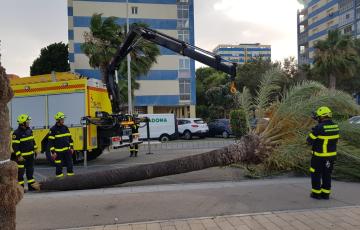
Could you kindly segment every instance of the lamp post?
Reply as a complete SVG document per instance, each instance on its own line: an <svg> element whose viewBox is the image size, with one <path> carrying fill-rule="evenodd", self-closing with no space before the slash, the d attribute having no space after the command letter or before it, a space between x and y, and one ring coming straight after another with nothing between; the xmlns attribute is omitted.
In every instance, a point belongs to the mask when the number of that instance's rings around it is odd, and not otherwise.
<svg viewBox="0 0 360 230"><path fill-rule="evenodd" d="M127 64L128 82L128 114L132 114L132 102L131 85L131 59L130 52L127 56ZM128 0L126 2L126 8L127 26L127 34L129 31L129 15Z"/></svg>

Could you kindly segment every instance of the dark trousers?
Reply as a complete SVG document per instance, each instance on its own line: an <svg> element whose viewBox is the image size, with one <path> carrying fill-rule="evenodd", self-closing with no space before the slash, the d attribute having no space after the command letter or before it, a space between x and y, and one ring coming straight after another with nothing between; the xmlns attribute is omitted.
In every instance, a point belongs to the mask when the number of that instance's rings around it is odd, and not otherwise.
<svg viewBox="0 0 360 230"><path fill-rule="evenodd" d="M130 156L137 156L138 150L139 149L138 144L134 144L129 146Z"/></svg>
<svg viewBox="0 0 360 230"><path fill-rule="evenodd" d="M335 157L322 157L312 156L311 163L311 169L310 167L312 186L312 193L318 195L322 195L329 196L329 195L331 191L331 175L333 168Z"/></svg>
<svg viewBox="0 0 360 230"><path fill-rule="evenodd" d="M32 189L31 185L35 182L34 177L33 179L34 169L34 155L29 155L31 156L24 156L24 161L21 162L17 161L18 167L18 183L24 187L24 174L26 173L27 182L28 182L29 189Z"/></svg>
<svg viewBox="0 0 360 230"><path fill-rule="evenodd" d="M62 172L63 166L66 166L67 170L67 175L70 176L74 175L73 168L73 161L71 152L68 150L60 152L56 152L57 156L55 160L56 170L56 177L62 177L64 176Z"/></svg>

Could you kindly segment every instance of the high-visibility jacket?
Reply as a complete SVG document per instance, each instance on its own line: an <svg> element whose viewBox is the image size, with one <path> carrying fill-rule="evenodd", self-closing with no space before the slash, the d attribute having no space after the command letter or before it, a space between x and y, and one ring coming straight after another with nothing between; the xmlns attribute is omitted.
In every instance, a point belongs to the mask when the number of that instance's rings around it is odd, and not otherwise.
<svg viewBox="0 0 360 230"><path fill-rule="evenodd" d="M73 149L73 140L70 132L67 126L63 125L61 125L55 124L50 130L49 137L48 135L49 142L49 146L51 151L60 152L66 151L72 149Z"/></svg>
<svg viewBox="0 0 360 230"><path fill-rule="evenodd" d="M313 156L314 155L320 157L327 157L336 156L337 147L337 143L340 136L339 133L339 129L338 125L334 123L330 120L325 120L314 127L310 133L307 139L308 144L312 145Z"/></svg>
<svg viewBox="0 0 360 230"><path fill-rule="evenodd" d="M19 126L13 133L12 140L12 147L15 155L18 156L24 156L22 157L30 156L34 154L34 150L38 149L37 148L34 138L32 130L29 128L23 128Z"/></svg>
<svg viewBox="0 0 360 230"><path fill-rule="evenodd" d="M138 124L134 124L131 126L132 132L132 134L136 134L134 135L139 134L139 130L138 132L140 125Z"/></svg>

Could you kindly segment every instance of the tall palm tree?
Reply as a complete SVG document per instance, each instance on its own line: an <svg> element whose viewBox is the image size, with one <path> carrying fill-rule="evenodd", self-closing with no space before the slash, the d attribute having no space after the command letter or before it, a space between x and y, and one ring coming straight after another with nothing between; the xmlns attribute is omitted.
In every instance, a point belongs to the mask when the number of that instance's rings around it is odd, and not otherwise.
<svg viewBox="0 0 360 230"><path fill-rule="evenodd" d="M350 36L346 35L342 35L339 30L329 30L327 39L318 41L314 46L315 50L314 63L314 68L318 73L327 77L329 82L329 89L336 89L336 80L341 78L352 77L355 73L356 69L360 62L360 59L357 52L355 48L354 41Z"/></svg>
<svg viewBox="0 0 360 230"><path fill-rule="evenodd" d="M289 143L296 141L299 134L307 133L314 124L314 122L310 117L311 111L315 110L318 106L327 105L333 109L336 117L344 117L350 114L360 113L360 107L356 105L350 96L342 92L328 89L319 83L315 82L306 82L300 83L294 86L284 95L280 101L273 97L274 94L279 87L275 85L278 78L277 69L273 69L266 73L258 93L258 99L255 104L261 115L271 117L268 123L259 123L262 127L250 132L244 136L236 143L223 148L200 154L176 159L168 161L100 172L94 172L90 174L79 175L61 180L52 179L41 183L41 190L61 190L84 189L96 188L157 177L199 170L211 167L228 165L234 163L259 164L265 162ZM306 151L299 153L299 156L306 156ZM249 103L244 103L244 108L250 108ZM305 140L303 136L302 143L303 147Z"/></svg>
<svg viewBox="0 0 360 230"><path fill-rule="evenodd" d="M15 230L16 226L15 220L16 218L16 204L21 200L23 195L23 191L17 183L17 165L13 161L9 161L11 153L10 152L10 134L9 113L7 105L13 96L13 92L10 86L9 81L6 75L5 70L0 64L0 132L0 217L1 229L8 230Z"/></svg>
<svg viewBox="0 0 360 230"><path fill-rule="evenodd" d="M124 40L126 36L126 25L119 25L116 23L117 17L109 17L105 19L102 18L102 14L94 14L91 19L90 26L90 32L85 32L84 35L85 41L81 47L83 51L89 58L89 63L91 67L100 69L104 80L106 69L117 49ZM136 80L137 77L147 74L154 63L156 63L156 59L160 52L158 46L143 39L139 41L131 52L131 60L132 92L140 87ZM126 60L123 60L119 65L119 72L118 70L120 95L123 97L123 101L127 101L127 67ZM146 26L145 24L138 23L135 25Z"/></svg>

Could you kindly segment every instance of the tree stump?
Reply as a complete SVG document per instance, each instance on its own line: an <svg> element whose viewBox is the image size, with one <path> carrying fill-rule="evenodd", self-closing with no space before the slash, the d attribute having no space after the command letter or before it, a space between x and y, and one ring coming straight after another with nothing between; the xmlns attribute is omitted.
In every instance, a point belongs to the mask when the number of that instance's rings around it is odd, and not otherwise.
<svg viewBox="0 0 360 230"><path fill-rule="evenodd" d="M23 195L23 189L18 185L17 180L17 165L14 161L9 161L11 155L10 146L10 134L9 113L7 105L13 96L13 92L10 86L9 80L6 76L5 70L0 64L0 230L16 230L16 206L18 202L22 199Z"/></svg>

